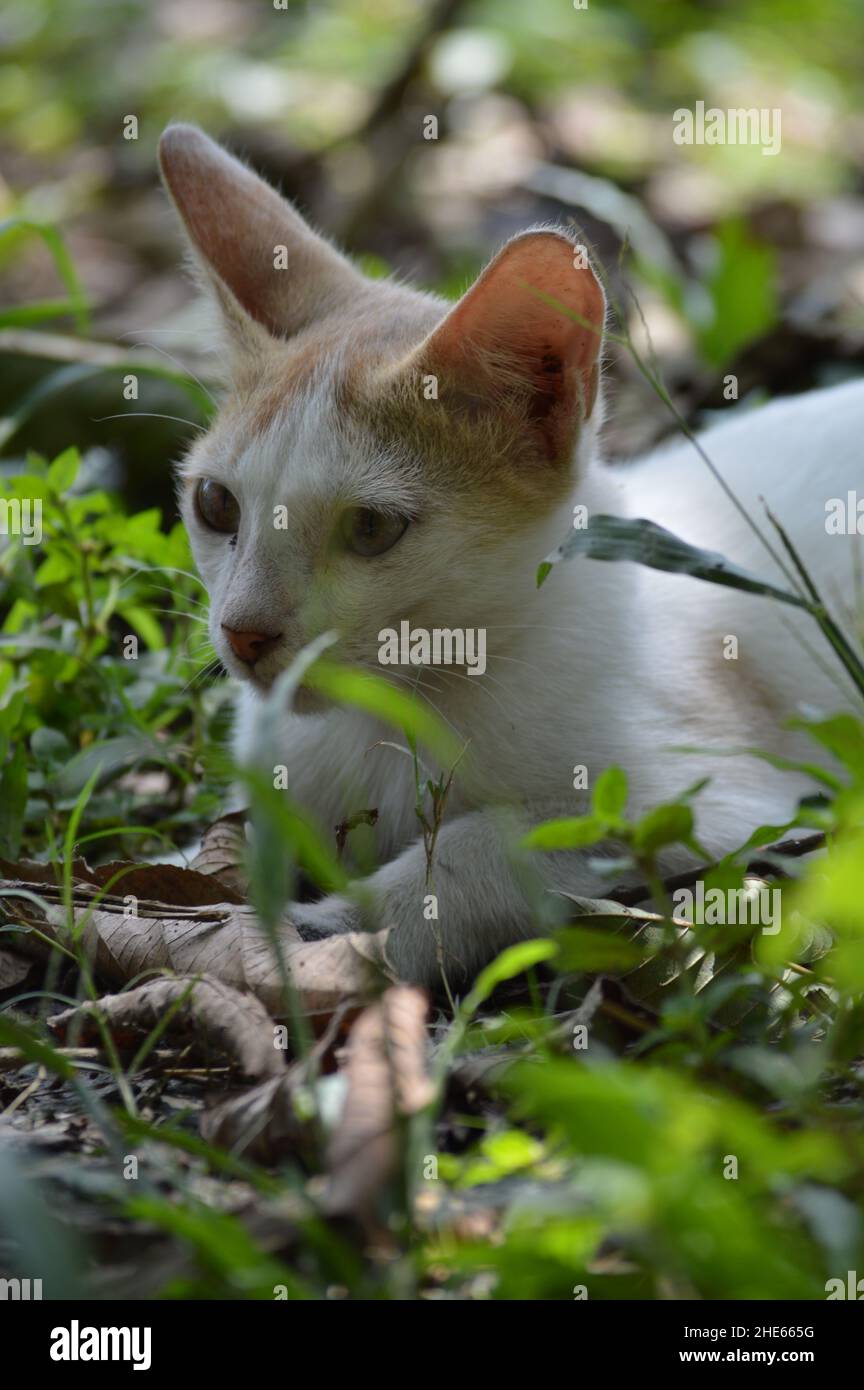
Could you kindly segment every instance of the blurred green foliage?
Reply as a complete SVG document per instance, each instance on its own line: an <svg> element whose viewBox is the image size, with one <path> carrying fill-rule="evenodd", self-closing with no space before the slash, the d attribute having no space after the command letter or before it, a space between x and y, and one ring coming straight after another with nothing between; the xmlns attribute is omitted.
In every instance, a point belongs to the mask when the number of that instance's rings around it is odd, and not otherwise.
<svg viewBox="0 0 864 1390"><path fill-rule="evenodd" d="M107 6L100 0L8 0L2 21L6 64L0 79L0 110L7 142L41 159L82 144L113 142L127 113L139 116L143 139L122 152L131 165L145 166L160 126L170 117L194 118L214 129L271 122L299 145L318 146L357 127L376 91L398 66L405 49L424 22L425 8L411 0L329 0L313 5L291 0L282 8L223 0L218 4L131 0ZM864 14L857 0L669 0L658 6L623 0L576 9L561 0L470 0L457 8L452 28L437 39L430 54L432 84L445 99L455 92L493 87L535 107L577 90L610 88L632 109L663 112L701 97L709 103L751 104L748 95L758 89L761 106L772 92L811 104L815 123L826 109L853 110L859 83ZM746 179L798 179L801 192L842 179L843 149L825 149L815 129L787 134L799 163L754 158ZM628 153L615 129L608 130L608 167L636 169L665 151L647 150L644 140ZM727 178L749 152L722 150ZM77 172L79 188L101 181L99 166Z"/></svg>
<svg viewBox="0 0 864 1390"><path fill-rule="evenodd" d="M172 834L219 811L218 791L201 779L202 761L225 728L225 687L203 685L201 673L213 655L209 648L200 581L194 577L186 533L178 522L166 535L156 509L126 517L115 494L79 488L80 456L71 448L51 464L31 455L27 471L0 485L0 503L23 501L42 510L37 545L12 537L0 540L0 763L1 834L0 853L15 856L23 844L28 853L44 853L45 822L59 829L91 775L99 768L100 786L87 807L92 829L116 828L141 819L154 836ZM117 782L127 770L142 765L169 770L154 796L143 795L140 784ZM21 780L26 752L29 775ZM158 809L154 818L148 813L148 802Z"/></svg>

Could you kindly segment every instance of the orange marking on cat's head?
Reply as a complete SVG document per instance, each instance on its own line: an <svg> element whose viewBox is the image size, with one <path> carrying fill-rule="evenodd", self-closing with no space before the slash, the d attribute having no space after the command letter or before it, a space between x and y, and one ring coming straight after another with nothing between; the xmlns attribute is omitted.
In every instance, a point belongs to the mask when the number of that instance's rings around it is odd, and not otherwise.
<svg viewBox="0 0 864 1390"><path fill-rule="evenodd" d="M494 528L510 528L556 506L572 485L573 461L593 410L605 306L603 291L571 234L540 229L512 239L455 307L392 282L368 280L311 228L276 192L193 127L175 127L165 133L162 152L164 174L225 325L232 384L213 433L229 427L236 435L222 450L226 456L273 432L302 403L323 430L338 431L349 424L359 436L415 461L431 491L438 488L470 512L488 516Z"/></svg>

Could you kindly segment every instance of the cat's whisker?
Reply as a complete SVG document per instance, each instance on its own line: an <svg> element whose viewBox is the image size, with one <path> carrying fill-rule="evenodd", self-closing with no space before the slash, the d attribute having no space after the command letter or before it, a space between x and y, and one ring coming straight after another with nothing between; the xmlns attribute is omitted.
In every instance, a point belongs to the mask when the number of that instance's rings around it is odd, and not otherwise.
<svg viewBox="0 0 864 1390"><path fill-rule="evenodd" d="M503 681L499 680L487 671L480 677L473 678L462 672L447 667L445 675L466 681L474 688L481 690L501 709L506 719L510 717L508 710L502 702L488 687L490 683L506 691L507 688Z"/></svg>
<svg viewBox="0 0 864 1390"><path fill-rule="evenodd" d="M547 624L530 623L522 624L484 624L484 630L488 632L503 630L513 630L546 631L560 633L572 638L575 629Z"/></svg>
<svg viewBox="0 0 864 1390"><path fill-rule="evenodd" d="M208 649L215 654L213 646L209 636L209 632L196 632L189 635L187 646L190 652L196 652L203 651Z"/></svg>
<svg viewBox="0 0 864 1390"><path fill-rule="evenodd" d="M199 575L178 567L167 567L153 566L147 568L153 572L159 572L167 574L177 574L190 579L196 583L207 593L206 585ZM138 572L147 572L145 569Z"/></svg>
<svg viewBox="0 0 864 1390"><path fill-rule="evenodd" d="M514 664L519 664L539 674L540 670L539 666L534 662L526 661L525 659L493 652L487 652L486 657L487 661L493 660L510 662Z"/></svg>
<svg viewBox="0 0 864 1390"><path fill-rule="evenodd" d="M434 702L421 687L421 681L423 674L428 674L428 668L420 668L416 679L409 676L405 673L389 670L385 679L393 678L406 684L412 692L417 694L452 731L460 741L464 737L461 732ZM360 665L374 674L381 675L381 669L370 662L360 661Z"/></svg>
<svg viewBox="0 0 864 1390"><path fill-rule="evenodd" d="M160 328L147 326L139 330L128 330L118 335L119 338L127 338L139 335L145 333L149 335L158 334L185 334L188 338L189 334L188 329L180 328L170 328L164 327Z"/></svg>
<svg viewBox="0 0 864 1390"><path fill-rule="evenodd" d="M176 574L191 580L207 593L206 584L197 574L175 566L142 565L135 568L122 580L119 587L122 589L126 584L143 575L152 574L167 575ZM165 592L174 592L165 586L153 586L165 588ZM190 598L189 602L201 602Z"/></svg>
<svg viewBox="0 0 864 1390"><path fill-rule="evenodd" d="M198 686L202 686L208 682L217 675L221 663L218 657L213 660L207 662L205 666L199 669L183 687L181 694L184 694Z"/></svg>
<svg viewBox="0 0 864 1390"><path fill-rule="evenodd" d="M209 604L205 603L190 596L186 596L185 601L205 611L209 611ZM153 584L151 586L153 593L164 593L173 596L174 592L169 586Z"/></svg>
<svg viewBox="0 0 864 1390"><path fill-rule="evenodd" d="M438 675L444 683L451 676L458 679L467 680L473 685L479 685L483 679L488 680L505 689L503 682L492 676L488 672L484 672L482 677L470 677L466 672L456 669L453 665L445 664L439 665L424 665L417 668L422 673Z"/></svg>
<svg viewBox="0 0 864 1390"><path fill-rule="evenodd" d="M178 367L183 375L188 377L197 384L215 407L217 403L213 395L197 375L190 371L178 358L156 344L148 343L142 338L138 345L147 347L154 351L159 353Z"/></svg>
<svg viewBox="0 0 864 1390"><path fill-rule="evenodd" d="M169 618L182 617L191 622L207 626L207 618L199 614L192 613L179 609L153 606L148 608L149 612Z"/></svg>
<svg viewBox="0 0 864 1390"><path fill-rule="evenodd" d="M199 422L194 422L186 418L157 412L123 412L102 417L91 417L90 423L100 423L112 420L132 418L157 418L186 424L194 429L202 432L206 431L207 426Z"/></svg>
<svg viewBox="0 0 864 1390"><path fill-rule="evenodd" d="M507 716L506 708L487 686L481 683L484 679L506 690L505 684L486 672L483 678L473 678L456 670L451 666L438 666L434 667L423 666L418 669L424 672L433 672L444 680L450 677L467 681L474 687L481 689L492 699ZM398 674L388 669L388 676ZM369 669L376 669L374 666ZM380 668L377 669L380 675Z"/></svg>

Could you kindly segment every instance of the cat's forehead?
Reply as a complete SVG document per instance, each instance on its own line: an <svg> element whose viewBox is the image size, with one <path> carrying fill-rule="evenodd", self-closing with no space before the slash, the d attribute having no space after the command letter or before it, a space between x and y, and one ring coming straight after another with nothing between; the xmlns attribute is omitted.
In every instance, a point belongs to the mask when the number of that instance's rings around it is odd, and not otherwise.
<svg viewBox="0 0 864 1390"><path fill-rule="evenodd" d="M276 499L307 495L319 498L373 496L384 502L391 491L394 504L405 503L404 474L410 470L400 452L376 430L368 407L375 367L383 355L372 342L366 349L336 332L273 354L272 359L261 364L258 381L228 401L213 433L210 456L227 483L233 480L239 488L268 489Z"/></svg>

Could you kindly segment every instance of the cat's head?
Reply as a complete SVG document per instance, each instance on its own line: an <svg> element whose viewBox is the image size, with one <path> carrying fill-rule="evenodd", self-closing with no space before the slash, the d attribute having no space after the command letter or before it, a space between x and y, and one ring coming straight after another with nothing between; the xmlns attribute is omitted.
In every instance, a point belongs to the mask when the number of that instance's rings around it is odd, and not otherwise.
<svg viewBox="0 0 864 1390"><path fill-rule="evenodd" d="M340 634L334 656L375 666L380 632L408 618L415 627L480 628L510 618L515 583L529 592L553 522L557 527L598 424L598 366L605 309L604 295L575 237L560 230L534 229L509 241L455 307L390 281L371 281L323 239L274 190L194 127L179 125L165 131L160 148L163 176L189 236L194 262L218 312L218 345L227 369L227 387L213 426L193 445L181 469L181 506L198 566L210 596L212 641L228 670L264 690L305 644L327 630Z"/></svg>

